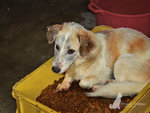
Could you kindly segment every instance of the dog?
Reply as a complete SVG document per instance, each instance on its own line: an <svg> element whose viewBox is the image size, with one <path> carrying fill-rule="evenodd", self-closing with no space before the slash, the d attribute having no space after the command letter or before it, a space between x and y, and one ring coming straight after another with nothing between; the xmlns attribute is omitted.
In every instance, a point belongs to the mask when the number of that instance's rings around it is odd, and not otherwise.
<svg viewBox="0 0 150 113"><path fill-rule="evenodd" d="M80 88L92 88L93 92L86 93L87 96L91 97L95 97L99 96L109 98L116 98L119 92L124 96L132 96L139 93L143 89L146 84L150 82L150 39L146 36L140 32L129 28L119 28L108 30L101 31L96 33L92 33L79 24L74 22L67 22L69 23L58 24L48 27L47 36L48 43L51 44L55 41L54 54L55 57L52 66L52 70L57 73L64 73L65 71L65 76L63 82L57 86L56 91L68 90L70 88L71 84L74 80L78 80Z"/></svg>

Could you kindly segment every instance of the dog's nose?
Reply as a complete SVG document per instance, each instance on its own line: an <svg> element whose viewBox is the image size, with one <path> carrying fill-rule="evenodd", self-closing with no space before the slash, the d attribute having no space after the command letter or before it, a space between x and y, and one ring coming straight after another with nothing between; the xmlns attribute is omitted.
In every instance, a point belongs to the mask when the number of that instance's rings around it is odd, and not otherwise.
<svg viewBox="0 0 150 113"><path fill-rule="evenodd" d="M55 73L59 73L60 71L61 70L57 67L54 67L53 65L52 69Z"/></svg>

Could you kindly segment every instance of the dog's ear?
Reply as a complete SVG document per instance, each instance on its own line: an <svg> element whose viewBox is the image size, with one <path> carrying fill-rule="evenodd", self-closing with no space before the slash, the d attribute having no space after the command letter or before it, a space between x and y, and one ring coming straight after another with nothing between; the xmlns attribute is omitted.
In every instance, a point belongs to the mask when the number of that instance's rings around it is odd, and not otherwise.
<svg viewBox="0 0 150 113"><path fill-rule="evenodd" d="M56 39L55 35L61 30L63 26L61 25L56 24L56 25L51 26L47 27L48 29L46 39L47 37L48 43L48 44L52 44L55 40Z"/></svg>
<svg viewBox="0 0 150 113"><path fill-rule="evenodd" d="M80 32L79 30L78 36L80 44L81 44L79 50L81 56L83 57L89 54L96 46L96 45L93 38L95 38L92 34L91 32L85 30L81 30Z"/></svg>

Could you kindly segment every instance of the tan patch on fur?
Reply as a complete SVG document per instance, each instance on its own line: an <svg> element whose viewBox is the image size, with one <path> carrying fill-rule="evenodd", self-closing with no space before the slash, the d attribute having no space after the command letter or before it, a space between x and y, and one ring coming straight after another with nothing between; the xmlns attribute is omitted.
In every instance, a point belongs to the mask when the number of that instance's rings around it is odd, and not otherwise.
<svg viewBox="0 0 150 113"><path fill-rule="evenodd" d="M48 41L48 45L49 44L53 43L55 39L54 40L54 35L55 35L61 30L63 26L61 25L55 24L57 25L49 26L48 29L46 36L46 37Z"/></svg>
<svg viewBox="0 0 150 113"><path fill-rule="evenodd" d="M143 50L145 46L146 42L144 38L140 38L130 43L129 48L129 52L134 52L136 50Z"/></svg>
<svg viewBox="0 0 150 113"><path fill-rule="evenodd" d="M113 33L109 33L106 38L107 42L108 49L109 55L112 57L109 59L113 60L110 62L114 63L120 54L119 49L119 45L121 44L122 40L120 37L119 39L120 35L116 35L115 32L111 32Z"/></svg>
<svg viewBox="0 0 150 113"><path fill-rule="evenodd" d="M92 36L92 33L91 33L87 31L80 31L78 34L79 40L81 44L80 48L80 52L81 56L85 56L91 52L96 46L95 41L94 43L94 39L91 39L96 37Z"/></svg>

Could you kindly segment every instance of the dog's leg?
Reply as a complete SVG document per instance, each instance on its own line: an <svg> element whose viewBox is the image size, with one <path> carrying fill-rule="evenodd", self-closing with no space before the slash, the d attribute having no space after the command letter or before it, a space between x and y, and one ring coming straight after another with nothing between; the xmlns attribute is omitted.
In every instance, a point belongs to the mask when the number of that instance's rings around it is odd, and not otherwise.
<svg viewBox="0 0 150 113"><path fill-rule="evenodd" d="M99 67L102 69L99 71L99 75L90 75L85 77L81 80L79 84L81 86L79 87L86 88L91 88L94 86L92 85L98 84L102 84L102 85L106 83L106 82L110 80L111 77L110 77L112 73L112 70L110 68L106 67Z"/></svg>
<svg viewBox="0 0 150 113"><path fill-rule="evenodd" d="M140 92L145 85L146 84L141 83L131 82L111 82L109 83L105 85L104 85L94 92L88 93L87 92L87 96L92 97L97 97L99 96L109 98L116 98L118 93L120 93L124 96L132 96Z"/></svg>
<svg viewBox="0 0 150 113"><path fill-rule="evenodd" d="M150 81L148 77L150 72L149 69L149 63L145 63L144 61L140 59L136 59L136 57L134 55L130 54L122 56L116 61L116 62L114 66L114 73L115 81L113 82L109 82L109 83L105 85L101 85L95 92L89 93L87 95L92 97L96 96L100 96L110 98L115 98L119 92L124 96L131 96L136 94L140 92L145 85Z"/></svg>
<svg viewBox="0 0 150 113"><path fill-rule="evenodd" d="M110 80L107 80L110 78L101 78L98 76L86 76L86 77L81 80L80 79L79 85L80 87L89 89L90 88L91 88L95 85L97 84L102 85L106 83L106 82Z"/></svg>
<svg viewBox="0 0 150 113"><path fill-rule="evenodd" d="M65 91L69 89L73 80L73 78L66 73L65 77L62 83L61 83L57 86L56 91L60 91L65 90Z"/></svg>
<svg viewBox="0 0 150 113"><path fill-rule="evenodd" d="M105 85L111 82L115 82L115 80L113 79L111 79L107 81L106 82L105 84L100 84L98 83L93 85L92 90L95 91L101 88L102 87L104 86L102 85Z"/></svg>
<svg viewBox="0 0 150 113"><path fill-rule="evenodd" d="M92 88L93 85L97 83L99 83L99 78L95 76L86 76L86 77L81 80L80 79L79 86L83 88L88 88L86 89L91 88Z"/></svg>

